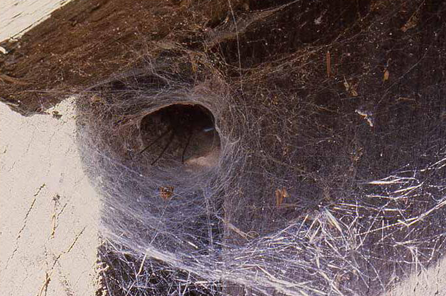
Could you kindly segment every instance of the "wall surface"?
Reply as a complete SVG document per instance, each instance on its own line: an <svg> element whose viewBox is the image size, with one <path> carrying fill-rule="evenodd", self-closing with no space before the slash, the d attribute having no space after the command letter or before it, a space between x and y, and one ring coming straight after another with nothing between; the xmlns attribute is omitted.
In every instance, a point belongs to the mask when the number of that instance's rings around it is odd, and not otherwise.
<svg viewBox="0 0 446 296"><path fill-rule="evenodd" d="M24 117L12 111L5 104L0 104L0 295L94 295L97 286L96 273L97 247L99 243L97 235L98 199L83 172L75 141L75 122L71 99L50 111L58 113Z"/></svg>

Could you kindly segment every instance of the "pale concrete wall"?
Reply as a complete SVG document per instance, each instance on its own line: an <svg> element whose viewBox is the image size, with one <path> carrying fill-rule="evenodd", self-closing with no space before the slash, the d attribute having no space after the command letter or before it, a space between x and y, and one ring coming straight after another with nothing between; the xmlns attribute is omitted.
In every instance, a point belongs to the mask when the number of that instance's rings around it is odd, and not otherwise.
<svg viewBox="0 0 446 296"><path fill-rule="evenodd" d="M28 296L37 295L58 296L63 295L95 295L98 285L96 269L98 238L97 234L98 224L99 199L83 172L75 141L75 121L72 100L66 100L48 114L24 117L12 111L5 104L0 104L0 295ZM51 114L55 109L62 116L59 120Z"/></svg>

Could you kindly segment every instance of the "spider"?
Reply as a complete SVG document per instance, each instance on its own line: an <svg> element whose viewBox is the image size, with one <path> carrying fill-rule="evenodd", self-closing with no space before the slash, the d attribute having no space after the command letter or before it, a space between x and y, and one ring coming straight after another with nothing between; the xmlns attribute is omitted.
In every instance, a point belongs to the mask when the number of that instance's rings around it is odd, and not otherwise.
<svg viewBox="0 0 446 296"><path fill-rule="evenodd" d="M144 131L147 127L149 131L152 130L149 134L152 138L155 134L152 128L165 130L153 140L144 148L138 153L141 154L147 151L159 142L165 143L157 157L150 163L154 166L170 147L176 137L179 146L185 141L181 154L181 162L184 163L186 153L191 143L192 138L196 137L196 150L205 149L213 139L215 135L214 119L211 113L205 108L199 105L174 104L163 108L148 115L142 121L141 127Z"/></svg>

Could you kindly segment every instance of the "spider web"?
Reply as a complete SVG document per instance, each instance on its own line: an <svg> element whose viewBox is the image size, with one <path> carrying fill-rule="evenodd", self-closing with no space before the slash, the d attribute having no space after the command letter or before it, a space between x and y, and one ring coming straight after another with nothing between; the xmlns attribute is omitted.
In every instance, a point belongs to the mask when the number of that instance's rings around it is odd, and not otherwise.
<svg viewBox="0 0 446 296"><path fill-rule="evenodd" d="M264 1L250 4L248 10L229 4L226 20L211 25L207 33L185 32L180 41L172 45L151 44L152 48L141 54L145 61L140 68L117 76L82 93L78 100L79 147L82 152L86 171L103 197L102 232L107 241L102 250L103 259L111 268L105 276L105 284L113 295L279 295L376 295L390 290L404 278L435 263L444 252L445 196L445 62L446 6L439 1L381 1L340 4L335 1ZM161 108L174 104L199 104L212 113L220 140L217 164L206 169L190 168L178 160L162 157L152 166L152 159L161 153L157 148L139 155L143 146L141 121ZM185 145L180 140L171 146Z"/></svg>

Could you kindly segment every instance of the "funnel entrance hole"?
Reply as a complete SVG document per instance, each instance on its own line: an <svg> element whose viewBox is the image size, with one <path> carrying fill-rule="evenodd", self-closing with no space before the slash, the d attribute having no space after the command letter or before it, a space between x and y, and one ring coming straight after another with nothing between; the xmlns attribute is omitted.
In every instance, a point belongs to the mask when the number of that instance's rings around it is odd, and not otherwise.
<svg viewBox="0 0 446 296"><path fill-rule="evenodd" d="M213 167L217 162L220 151L220 139L215 126L215 119L211 111L201 105L181 103L182 104L174 104L163 107L145 116L141 121L140 129L143 148L140 153L149 159L151 165L156 166L164 167L184 165L197 168L204 167Z"/></svg>

